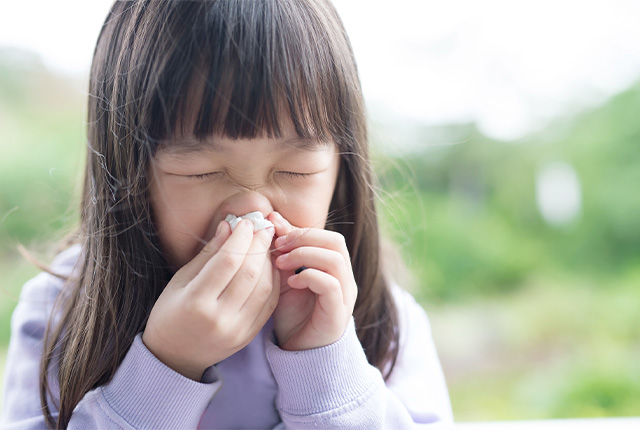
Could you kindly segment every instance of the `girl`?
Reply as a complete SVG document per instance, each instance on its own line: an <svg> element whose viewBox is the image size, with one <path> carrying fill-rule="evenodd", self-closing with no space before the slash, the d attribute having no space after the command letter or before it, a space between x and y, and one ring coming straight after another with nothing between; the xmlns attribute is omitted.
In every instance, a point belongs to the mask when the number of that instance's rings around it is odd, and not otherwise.
<svg viewBox="0 0 640 430"><path fill-rule="evenodd" d="M327 0L270 0L156 1L115 1L99 36L91 69L88 117L88 154L78 242L57 258L49 273L42 274L26 284L12 322L12 336L7 365L3 424L10 428L274 428L400 428L452 421L448 397L424 312L408 294L393 286L383 273L368 154L362 96L352 51L338 16ZM225 216L260 211L274 226L254 232L250 221L241 222L232 232Z"/></svg>

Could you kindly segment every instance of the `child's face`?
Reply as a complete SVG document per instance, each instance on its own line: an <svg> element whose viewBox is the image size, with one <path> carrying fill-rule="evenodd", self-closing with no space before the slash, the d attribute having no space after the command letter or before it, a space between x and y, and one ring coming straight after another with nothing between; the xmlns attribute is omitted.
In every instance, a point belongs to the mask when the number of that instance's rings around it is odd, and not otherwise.
<svg viewBox="0 0 640 430"><path fill-rule="evenodd" d="M279 139L258 138L233 140L225 137L211 137L203 145L188 152L178 152L184 145L180 142L158 151L150 166L150 196L159 235L169 262L177 269L191 260L214 234L217 226L228 214L240 215L259 210L265 217L276 210L294 226L324 228L338 174L340 157L335 145L313 141L302 143L290 125ZM192 137L183 139L186 144L197 142Z"/></svg>

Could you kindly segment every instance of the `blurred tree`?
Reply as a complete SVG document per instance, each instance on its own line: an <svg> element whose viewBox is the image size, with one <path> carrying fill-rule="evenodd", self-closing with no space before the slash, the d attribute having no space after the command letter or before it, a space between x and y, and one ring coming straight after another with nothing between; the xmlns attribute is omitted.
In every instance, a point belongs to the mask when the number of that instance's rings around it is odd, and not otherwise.
<svg viewBox="0 0 640 430"><path fill-rule="evenodd" d="M380 159L382 187L390 191L397 203L381 205L388 221L396 226L395 238L401 243L407 260L415 271L425 297L442 300L457 299L517 288L532 274L574 271L606 277L640 267L640 200L637 189L640 182L640 123L634 117L640 106L640 84L597 108L556 124L517 143L494 141L478 133L472 125L447 126L451 135L467 135L463 141L422 151L405 159ZM545 162L561 160L573 166L581 183L583 203L581 215L571 224L560 229L545 223L537 209L535 197L535 177L537 171ZM426 220L424 230L414 226L408 231L412 219ZM423 134L428 147L428 138L434 131L426 128ZM440 126L439 134L448 129Z"/></svg>

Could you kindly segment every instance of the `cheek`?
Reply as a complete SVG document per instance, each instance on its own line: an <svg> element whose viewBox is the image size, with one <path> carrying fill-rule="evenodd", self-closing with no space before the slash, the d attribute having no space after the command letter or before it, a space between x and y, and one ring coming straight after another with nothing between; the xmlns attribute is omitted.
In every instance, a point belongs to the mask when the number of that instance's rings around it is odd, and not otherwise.
<svg viewBox="0 0 640 430"><path fill-rule="evenodd" d="M321 204L317 199L311 199L307 201L301 200L290 204L284 205L279 208L275 208L290 224L296 227L313 228L324 228L326 221L328 209L328 205Z"/></svg>
<svg viewBox="0 0 640 430"><path fill-rule="evenodd" d="M290 195L285 204L274 207L278 212L294 226L299 227L324 228L326 223L329 209L335 186L335 178L331 175L321 180L317 185Z"/></svg>
<svg viewBox="0 0 640 430"><path fill-rule="evenodd" d="M185 191L184 187L179 189L166 184L162 187L151 186L151 200L157 230L166 255L170 263L176 267L180 267L192 259L202 247L204 243L212 237L215 231L212 221L217 205L214 199L201 196L194 190Z"/></svg>

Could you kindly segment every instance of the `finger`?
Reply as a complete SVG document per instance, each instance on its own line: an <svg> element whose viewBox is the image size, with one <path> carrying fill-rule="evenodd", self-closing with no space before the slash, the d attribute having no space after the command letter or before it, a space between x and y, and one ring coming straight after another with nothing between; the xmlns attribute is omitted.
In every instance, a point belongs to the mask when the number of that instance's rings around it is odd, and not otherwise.
<svg viewBox="0 0 640 430"><path fill-rule="evenodd" d="M268 295L265 300L265 291L256 291L250 296L241 309L240 312L245 320L249 321L253 321L253 325L263 326L272 314L277 305L280 294L280 276L278 271L272 266L268 268L271 272L271 287ZM271 264L270 260L267 264Z"/></svg>
<svg viewBox="0 0 640 430"><path fill-rule="evenodd" d="M297 275L289 277L288 284L294 289L303 289L307 288L317 295L316 302L316 310L314 310L314 317L321 317L323 323L335 323L336 312L342 313L344 309L344 300L340 283L336 278L324 272L314 269L309 269Z"/></svg>
<svg viewBox="0 0 640 430"><path fill-rule="evenodd" d="M297 270L302 267L318 269L342 280L346 280L351 273L351 266L346 263L343 255L339 252L327 249L310 246L300 247L280 256L275 260L277 268L281 270ZM301 274L308 270L305 270L298 273Z"/></svg>
<svg viewBox="0 0 640 430"><path fill-rule="evenodd" d="M285 219L278 212L274 211L266 218L273 223L275 228L275 236L278 237L286 235L293 231L294 227Z"/></svg>
<svg viewBox="0 0 640 430"><path fill-rule="evenodd" d="M208 242L204 246L195 257L179 269L174 276L174 279L184 281L179 284L183 286L193 279L202 269L207 262L217 253L224 242L228 239L231 234L231 230L229 224L222 220L218 225L216 232L213 238Z"/></svg>
<svg viewBox="0 0 640 430"><path fill-rule="evenodd" d="M218 300L226 306L229 306L235 309L240 309L248 298L256 288L270 288L264 295L268 296L271 287L272 267L269 251L274 233L274 228L266 228L255 233L250 247L241 266L229 284L220 294Z"/></svg>
<svg viewBox="0 0 640 430"><path fill-rule="evenodd" d="M216 299L222 290L229 284L241 266L250 247L254 238L253 229L253 222L244 219L233 231L228 238L213 257L208 260L201 270L189 285L193 292L211 293Z"/></svg>
<svg viewBox="0 0 640 430"><path fill-rule="evenodd" d="M277 249L282 253L286 253L297 247L306 246L312 246L329 249L340 252L349 261L349 254L344 237L339 233L322 229L310 228L293 229L289 234L277 238L274 244Z"/></svg>

